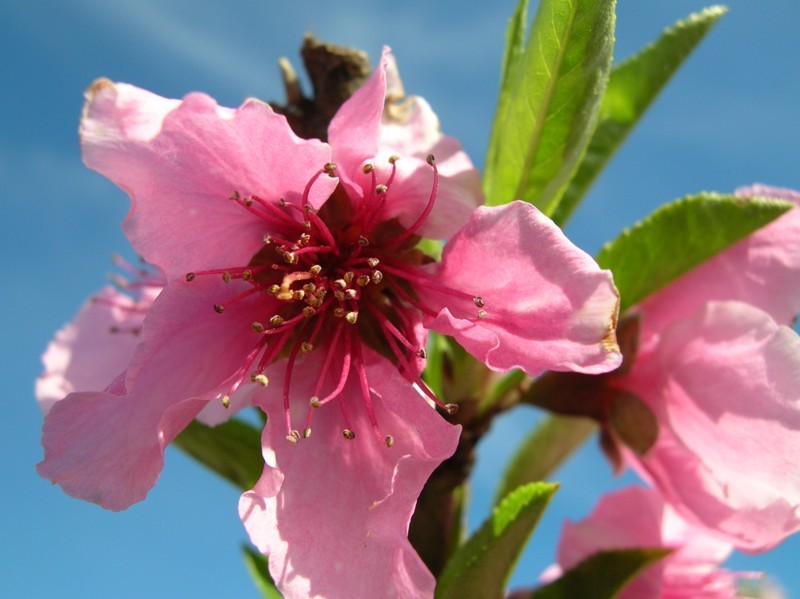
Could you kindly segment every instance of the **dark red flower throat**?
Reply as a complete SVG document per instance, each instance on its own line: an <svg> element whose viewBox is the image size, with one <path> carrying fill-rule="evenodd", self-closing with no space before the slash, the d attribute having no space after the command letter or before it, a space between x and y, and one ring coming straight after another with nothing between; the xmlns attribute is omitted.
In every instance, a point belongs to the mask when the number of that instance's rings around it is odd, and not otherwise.
<svg viewBox="0 0 800 599"><path fill-rule="evenodd" d="M394 438L382 435L374 411L363 351L363 344L390 360L408 381L417 385L435 403L452 414L458 406L442 403L420 378L425 354L421 315L435 316L437 311L423 302L415 290L424 287L447 295L471 300L479 308L477 317L485 316L481 298L443 286L421 266L434 261L417 247L420 238L417 233L430 214L436 199L439 175L433 156L427 157L434 176L426 208L412 225L404 228L397 219L382 219L396 173L396 157L390 157L391 172L387 180L379 184L374 166L367 164L361 169L371 180L368 197L354 202L340 184L318 212L309 204L309 191L320 176L335 176L336 166L328 162L306 185L300 205L233 192L229 199L263 221L269 233L263 236L263 246L245 266L188 273L186 279L191 282L196 276L219 275L226 284L235 279L247 282L249 288L214 305L214 310L223 315L227 307L254 294L263 298L264 318L253 322L249 333L258 336L251 352L247 355L222 402L227 408L230 397L246 379L267 387L266 368L280 358L286 358L283 399L287 439L294 443L310 436L313 411L335 400L339 404L345 425L344 439L356 438L344 391L349 378L357 379L360 396L377 438L391 447ZM302 434L292 426L289 397L293 372L300 356L311 352L315 347L325 347L325 356L315 382Z"/></svg>

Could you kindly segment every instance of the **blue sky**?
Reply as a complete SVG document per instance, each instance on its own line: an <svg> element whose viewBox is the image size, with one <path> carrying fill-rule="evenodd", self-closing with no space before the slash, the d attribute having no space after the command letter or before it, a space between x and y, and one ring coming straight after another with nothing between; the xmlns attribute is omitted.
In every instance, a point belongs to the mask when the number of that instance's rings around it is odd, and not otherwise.
<svg viewBox="0 0 800 599"><path fill-rule="evenodd" d="M505 21L514 3L461 2L456 12L439 0L420 5L398 2L298 3L204 0L66 0L6 0L0 10L0 50L4 56L0 88L0 185L4 198L3 234L0 238L4 308L2 377L8 384L0 433L4 487L0 517L0 588L6 597L256 597L237 552L246 538L235 511L238 493L175 451L168 452L166 470L146 501L118 515L72 499L36 475L33 465L41 459L40 416L31 393L41 354L53 332L71 317L84 298L100 285L111 268L109 255L129 247L118 226L128 207L125 194L81 164L77 143L77 125L85 87L99 76L130 82L172 98L199 89L234 107L246 96L283 100L275 61L284 54L294 60L306 30L328 41L361 47L376 58L384 42L394 47L407 91L425 96L439 114L445 131L460 138L476 164L482 164L494 102ZM731 0L730 12L668 88L592 191L566 232L590 253L663 202L701 190L724 191L757 181L800 189L800 103L800 38L796 33L800 7L794 0ZM533 581L551 560L561 519L583 517L601 492L629 481L615 480L591 443L557 477L564 485L513 578L517 585ZM625 57L655 37L662 27L704 6L696 1L642 2L620 0L616 57ZM523 410L499 421L480 451L471 519L473 527L484 517L493 490L498 460L509 454L536 416ZM771 571L789 589L800 589L800 538L794 537L767 555L733 557L731 568Z"/></svg>

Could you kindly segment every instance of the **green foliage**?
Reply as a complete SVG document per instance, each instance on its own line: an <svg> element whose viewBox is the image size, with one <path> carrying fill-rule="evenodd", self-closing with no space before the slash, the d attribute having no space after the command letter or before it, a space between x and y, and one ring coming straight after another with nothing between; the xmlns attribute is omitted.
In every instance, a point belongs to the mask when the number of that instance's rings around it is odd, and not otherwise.
<svg viewBox="0 0 800 599"><path fill-rule="evenodd" d="M600 119L583 160L553 215L554 221L563 226L577 206L596 178L663 88L712 27L728 9L721 6L714 6L693 14L666 29L658 39L635 55L612 69L600 110Z"/></svg>
<svg viewBox="0 0 800 599"><path fill-rule="evenodd" d="M602 551L591 556L563 574L560 578L534 592L531 599L612 599L638 574L645 568L661 559L670 553L669 549L657 548L659 549L629 549Z"/></svg>
<svg viewBox="0 0 800 599"><path fill-rule="evenodd" d="M264 466L261 450L261 431L240 420L231 420L215 427L209 427L194 420L172 443L202 464L242 490L250 490L260 477Z"/></svg>
<svg viewBox="0 0 800 599"><path fill-rule="evenodd" d="M600 266L612 270L621 298L621 312L659 290L675 279L773 220L791 208L791 204L781 201L758 198L746 198L708 193L702 193L662 206L645 219L629 229L624 230L615 240L605 245L596 258Z"/></svg>
<svg viewBox="0 0 800 599"><path fill-rule="evenodd" d="M265 599L282 599L282 595L276 587L269 572L267 558L248 547L242 546L242 552L243 558L247 569L255 585Z"/></svg>
<svg viewBox="0 0 800 599"><path fill-rule="evenodd" d="M557 488L557 484L541 483L532 483L519 488L512 492L494 510L492 515L482 526L452 557L439 580L435 595L437 599L461 599L502 597L509 576L524 546Z"/></svg>
<svg viewBox="0 0 800 599"><path fill-rule="evenodd" d="M594 422L586 418L578 418L549 415L537 426L520 446L507 466L499 485L496 497L498 501L520 485L544 480L588 438L598 428Z"/></svg>
<svg viewBox="0 0 800 599"><path fill-rule="evenodd" d="M518 199L530 202L549 214L555 209L583 155L597 121L601 100L610 69L614 40L615 0L541 0L523 52L527 0L521 0L509 24L498 105L487 155L484 184L488 205L500 205Z"/></svg>

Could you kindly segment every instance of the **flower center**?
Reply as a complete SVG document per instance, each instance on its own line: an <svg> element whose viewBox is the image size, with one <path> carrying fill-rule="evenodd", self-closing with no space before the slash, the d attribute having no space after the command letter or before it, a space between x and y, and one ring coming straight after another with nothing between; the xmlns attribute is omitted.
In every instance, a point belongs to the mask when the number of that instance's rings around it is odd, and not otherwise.
<svg viewBox="0 0 800 599"><path fill-rule="evenodd" d="M417 248L419 237L416 232L428 217L434 204L438 187L438 173L433 156L427 157L433 172L433 185L427 205L415 223L405 229L397 219L380 219L396 173L396 156L389 159L392 170L386 182L378 184L375 169L368 163L362 173L371 177L370 194L360 202L353 202L340 185L317 213L308 202L310 188L321 175L334 176L335 165L328 163L306 184L300 206L281 200L273 201L233 191L230 200L263 221L270 233L263 236L263 246L245 266L188 273L186 279L191 282L198 276L219 275L226 284L236 279L247 283L249 287L213 306L216 312L223 315L228 307L257 293L263 299L264 317L251 323L251 333L258 338L221 401L227 408L231 396L246 379L267 387L266 368L279 359L287 359L282 393L287 439L293 443L310 436L313 412L334 401L339 404L345 424L342 434L345 439L356 438L347 402L343 393L349 379L356 380L362 403L377 438L391 447L394 437L382 434L375 413L364 356L364 344L389 360L409 382L418 386L436 404L452 414L458 406L441 402L420 378L421 362L426 356L420 323L423 313L435 317L436 311L421 301L416 291L423 286L460 299L467 298L483 309L483 299L443 286L422 267L433 260ZM302 434L292 424L289 393L293 374L299 358L317 347L324 347L324 355L309 402ZM486 315L481 308L476 316Z"/></svg>

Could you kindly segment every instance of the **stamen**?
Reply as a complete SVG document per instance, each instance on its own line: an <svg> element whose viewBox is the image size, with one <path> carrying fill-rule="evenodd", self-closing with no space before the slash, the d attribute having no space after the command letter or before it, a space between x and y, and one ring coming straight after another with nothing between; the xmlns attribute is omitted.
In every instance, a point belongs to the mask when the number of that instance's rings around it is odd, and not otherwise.
<svg viewBox="0 0 800 599"><path fill-rule="evenodd" d="M355 439L355 432L348 428L344 428L342 432L343 436L346 440L351 440Z"/></svg>
<svg viewBox="0 0 800 599"><path fill-rule="evenodd" d="M373 429L379 442L383 439L377 420L371 399L371 392L369 386L366 370L362 356L360 340L355 339L353 344L355 368L357 372L364 406Z"/></svg>
<svg viewBox="0 0 800 599"><path fill-rule="evenodd" d="M336 167L333 163L326 163L321 170L314 174L305 186L302 197L301 206L304 207L309 206L309 195L311 188L318 178L323 174L331 174Z"/></svg>
<svg viewBox="0 0 800 599"><path fill-rule="evenodd" d="M230 298L223 303L214 305L214 309L217 313L222 314L226 308L239 301L249 296L259 292L261 290L257 287L253 287L245 291Z"/></svg>
<svg viewBox="0 0 800 599"><path fill-rule="evenodd" d="M402 265L394 261L392 265L388 265L384 262L382 269L387 272L410 282L417 286L423 286L440 293L451 296L461 298L468 299L476 305L485 306L483 299L462 291L440 284L435 277L422 272L417 267Z"/></svg>
<svg viewBox="0 0 800 599"><path fill-rule="evenodd" d="M387 246L397 245L412 236L427 219L430 213L433 208L438 190L439 179L437 166L433 155L429 154L427 157L427 162L433 169L433 185L427 206L416 222L398 236L385 244Z"/></svg>
<svg viewBox="0 0 800 599"><path fill-rule="evenodd" d="M385 437L385 443L388 448L392 447L394 443L394 439L393 436L389 435Z"/></svg>

